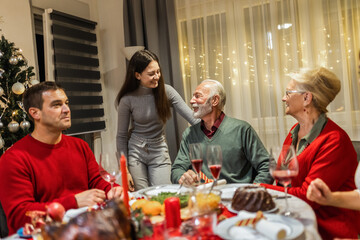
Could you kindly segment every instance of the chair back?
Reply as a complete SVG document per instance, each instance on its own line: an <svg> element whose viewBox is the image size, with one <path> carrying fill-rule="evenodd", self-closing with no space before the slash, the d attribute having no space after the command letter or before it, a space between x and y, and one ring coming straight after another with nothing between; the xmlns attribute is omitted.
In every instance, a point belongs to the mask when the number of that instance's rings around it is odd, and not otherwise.
<svg viewBox="0 0 360 240"><path fill-rule="evenodd" d="M6 238L4 237L8 236L8 230L6 218L5 213L2 207L1 202L0 204L0 238Z"/></svg>
<svg viewBox="0 0 360 240"><path fill-rule="evenodd" d="M352 143L354 147L357 154L357 159L359 163L360 160L360 141L352 141Z"/></svg>

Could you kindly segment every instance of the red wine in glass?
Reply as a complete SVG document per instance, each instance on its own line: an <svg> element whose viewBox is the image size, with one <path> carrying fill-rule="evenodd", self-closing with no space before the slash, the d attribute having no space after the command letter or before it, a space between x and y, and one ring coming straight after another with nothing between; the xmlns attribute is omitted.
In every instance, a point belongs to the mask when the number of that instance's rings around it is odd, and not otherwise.
<svg viewBox="0 0 360 240"><path fill-rule="evenodd" d="M208 145L207 148L207 163L213 177L215 181L219 178L222 166L222 150L220 145Z"/></svg>
<svg viewBox="0 0 360 240"><path fill-rule="evenodd" d="M201 159L194 159L192 160L191 160L193 168L195 169L197 173L200 173L203 163L203 160Z"/></svg>
<svg viewBox="0 0 360 240"><path fill-rule="evenodd" d="M189 145L189 154L190 160L192 164L193 169L196 171L198 180L198 183L201 183L200 177L200 173L203 163L202 148L202 144L200 143L194 143Z"/></svg>
<svg viewBox="0 0 360 240"><path fill-rule="evenodd" d="M212 174L215 179L218 179L220 174L221 169L221 165L210 165L209 167Z"/></svg>

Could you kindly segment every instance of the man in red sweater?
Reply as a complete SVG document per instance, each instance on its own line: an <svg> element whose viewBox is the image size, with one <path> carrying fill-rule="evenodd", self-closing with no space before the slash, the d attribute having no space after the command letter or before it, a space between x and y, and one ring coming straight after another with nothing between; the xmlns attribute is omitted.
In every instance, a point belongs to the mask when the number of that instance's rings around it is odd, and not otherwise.
<svg viewBox="0 0 360 240"><path fill-rule="evenodd" d="M87 143L77 138L63 135L62 131L68 129L71 125L69 101L64 90L53 82L43 82L28 89L24 94L23 101L24 107L34 124L34 131L17 142L3 154L0 160L0 201L4 209L10 234L15 232L26 223L30 221L29 217L25 216L25 212L36 210L45 211L47 205L52 202L57 202L62 204L66 210L94 205L102 202L106 199L122 196L122 187L116 186L114 191L109 191L111 188L110 184L101 178L95 158Z"/></svg>

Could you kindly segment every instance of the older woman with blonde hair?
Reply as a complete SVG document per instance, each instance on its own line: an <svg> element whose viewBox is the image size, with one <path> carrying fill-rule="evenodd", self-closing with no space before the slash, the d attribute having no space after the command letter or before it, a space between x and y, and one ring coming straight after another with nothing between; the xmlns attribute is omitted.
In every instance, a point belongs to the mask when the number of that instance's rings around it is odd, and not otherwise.
<svg viewBox="0 0 360 240"><path fill-rule="evenodd" d="M354 176L357 165L357 156L351 141L346 132L326 116L327 108L328 104L334 99L341 89L341 85L340 81L334 73L323 67L312 69L303 69L296 73L289 74L291 79L286 88L286 93L282 99L286 106L285 113L292 116L299 122L293 126L285 140L283 145L288 145L292 144L295 148L299 164L299 172L298 176L294 178L288 192L308 202L313 208L317 217L319 232L323 239L333 239L334 237L347 238L357 238L357 229L358 225L356 223L359 218L358 212L351 210L319 205L319 204L307 200L306 196L307 190L312 180L320 178L327 184L332 191L350 191L355 189Z"/></svg>

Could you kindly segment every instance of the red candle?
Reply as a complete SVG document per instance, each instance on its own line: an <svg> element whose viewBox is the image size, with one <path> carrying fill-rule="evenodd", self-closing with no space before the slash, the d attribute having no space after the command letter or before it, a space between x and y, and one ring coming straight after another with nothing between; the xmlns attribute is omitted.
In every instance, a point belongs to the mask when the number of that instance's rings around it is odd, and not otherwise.
<svg viewBox="0 0 360 240"><path fill-rule="evenodd" d="M125 157L122 153L120 161L121 171L122 180L123 194L123 198L124 204L127 210L129 215L130 215L129 197L128 194L128 184L127 173L127 169L126 162L127 162Z"/></svg>
<svg viewBox="0 0 360 240"><path fill-rule="evenodd" d="M165 212L166 228L177 228L181 225L180 206L180 201L178 197L170 197L164 200L165 207Z"/></svg>

